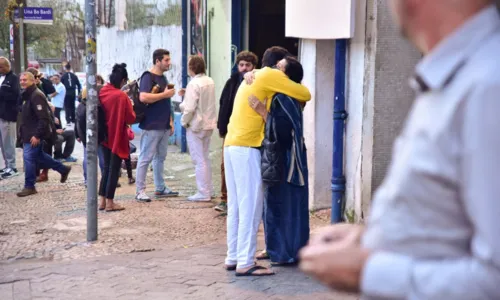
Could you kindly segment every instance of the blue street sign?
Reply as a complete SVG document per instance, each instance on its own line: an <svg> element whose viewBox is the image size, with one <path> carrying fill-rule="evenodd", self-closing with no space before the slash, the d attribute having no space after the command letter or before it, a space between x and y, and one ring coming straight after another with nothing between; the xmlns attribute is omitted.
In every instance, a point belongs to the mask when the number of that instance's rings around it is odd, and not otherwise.
<svg viewBox="0 0 500 300"><path fill-rule="evenodd" d="M30 24L53 25L53 9L48 7L24 7L24 18L23 22ZM15 21L18 22L19 18L19 10L15 8L14 15Z"/></svg>

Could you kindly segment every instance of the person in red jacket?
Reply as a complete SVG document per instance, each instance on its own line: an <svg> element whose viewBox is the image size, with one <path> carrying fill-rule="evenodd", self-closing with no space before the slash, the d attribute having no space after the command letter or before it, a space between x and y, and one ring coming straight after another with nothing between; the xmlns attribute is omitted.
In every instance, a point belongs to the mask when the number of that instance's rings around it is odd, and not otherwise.
<svg viewBox="0 0 500 300"><path fill-rule="evenodd" d="M99 99L105 115L107 130L107 139L100 146L104 155L104 170L101 180L99 190L100 201L99 206L99 210L114 211L119 211L125 208L113 202L114 196L118 181L122 159L128 159L130 149L127 131L127 125L132 124L135 120L135 115L132 104L128 96L124 92L120 90L128 81L128 74L126 68L126 64L115 64L110 75L110 82L100 89Z"/></svg>

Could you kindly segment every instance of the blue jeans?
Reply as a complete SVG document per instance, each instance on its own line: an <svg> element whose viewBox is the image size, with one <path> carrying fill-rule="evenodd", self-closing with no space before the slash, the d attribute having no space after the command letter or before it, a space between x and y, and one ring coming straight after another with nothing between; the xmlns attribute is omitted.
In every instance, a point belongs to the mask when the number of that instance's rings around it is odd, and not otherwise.
<svg viewBox="0 0 500 300"><path fill-rule="evenodd" d="M37 172L37 166L41 169L52 169L62 174L68 171L68 167L64 166L61 162L55 160L50 156L44 152L42 148L42 144L37 145L39 146L34 147L29 143L24 143L23 148L23 154L25 173L25 188L33 188L35 187Z"/></svg>
<svg viewBox="0 0 500 300"><path fill-rule="evenodd" d="M104 157L103 152L101 146L98 146L98 161L99 167L101 171L101 174L103 174L104 164ZM85 183L87 182L87 153L86 146L84 146L84 153L83 164L83 168Z"/></svg>
<svg viewBox="0 0 500 300"><path fill-rule="evenodd" d="M140 152L137 166L136 179L136 187L138 192L146 189L146 178L148 166L152 161L153 165L153 173L155 188L156 191L164 191L166 187L164 180L164 163L167 153L168 143L170 136L170 130L144 130L142 133L140 147Z"/></svg>

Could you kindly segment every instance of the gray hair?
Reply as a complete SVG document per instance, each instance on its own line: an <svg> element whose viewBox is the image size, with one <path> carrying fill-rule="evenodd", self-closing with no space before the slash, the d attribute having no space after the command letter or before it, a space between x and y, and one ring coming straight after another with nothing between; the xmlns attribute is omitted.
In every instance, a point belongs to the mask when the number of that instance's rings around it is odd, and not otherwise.
<svg viewBox="0 0 500 300"><path fill-rule="evenodd" d="M34 75L30 72L23 72L22 71L21 76L25 76L29 79L34 81L35 79Z"/></svg>

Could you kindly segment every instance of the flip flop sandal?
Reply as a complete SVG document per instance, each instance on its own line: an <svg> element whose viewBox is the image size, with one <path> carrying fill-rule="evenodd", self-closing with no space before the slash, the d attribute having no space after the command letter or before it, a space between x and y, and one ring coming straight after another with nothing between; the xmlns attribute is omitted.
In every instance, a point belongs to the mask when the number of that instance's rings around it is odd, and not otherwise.
<svg viewBox="0 0 500 300"><path fill-rule="evenodd" d="M110 208L107 207L105 210L107 212L112 212L125 210L125 208L119 205L115 204Z"/></svg>
<svg viewBox="0 0 500 300"><path fill-rule="evenodd" d="M237 267L236 265L225 265L224 268L226 271L235 271Z"/></svg>
<svg viewBox="0 0 500 300"><path fill-rule="evenodd" d="M276 274L274 273L261 273L263 274L254 273L255 271L260 270L268 270L267 268L260 266L255 266L243 273L236 272L236 274L235 275L239 277L248 276L262 277L263 276L271 276Z"/></svg>
<svg viewBox="0 0 500 300"><path fill-rule="evenodd" d="M255 259L260 260L269 260L270 258L269 254L265 251L263 251L255 257L257 258Z"/></svg>
<svg viewBox="0 0 500 300"><path fill-rule="evenodd" d="M98 209L100 211L102 211L106 209L106 207L104 206L99 206Z"/></svg>

